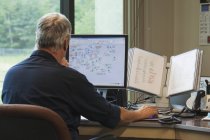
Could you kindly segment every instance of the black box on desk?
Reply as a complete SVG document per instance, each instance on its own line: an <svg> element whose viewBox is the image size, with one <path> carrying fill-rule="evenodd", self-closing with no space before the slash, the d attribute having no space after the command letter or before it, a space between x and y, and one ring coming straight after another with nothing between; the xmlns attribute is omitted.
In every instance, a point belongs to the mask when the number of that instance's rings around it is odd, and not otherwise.
<svg viewBox="0 0 210 140"><path fill-rule="evenodd" d="M98 89L99 94L103 96L108 102L124 107L127 107L127 94L126 89Z"/></svg>

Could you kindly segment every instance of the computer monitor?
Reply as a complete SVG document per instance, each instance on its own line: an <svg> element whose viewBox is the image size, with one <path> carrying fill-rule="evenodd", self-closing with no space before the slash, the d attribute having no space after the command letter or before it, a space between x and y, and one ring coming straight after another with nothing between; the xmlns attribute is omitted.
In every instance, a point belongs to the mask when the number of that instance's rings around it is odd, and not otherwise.
<svg viewBox="0 0 210 140"><path fill-rule="evenodd" d="M71 35L69 51L68 57L70 66L71 68L75 69L85 75L90 82L97 88L114 89L119 89L126 88L127 78L127 63L128 41L128 35L99 35L95 34L93 35Z"/></svg>

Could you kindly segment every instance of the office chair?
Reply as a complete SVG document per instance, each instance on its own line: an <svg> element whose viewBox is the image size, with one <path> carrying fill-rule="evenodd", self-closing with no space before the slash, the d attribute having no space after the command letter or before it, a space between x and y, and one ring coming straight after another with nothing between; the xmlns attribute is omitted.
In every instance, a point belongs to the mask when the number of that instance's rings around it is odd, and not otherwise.
<svg viewBox="0 0 210 140"><path fill-rule="evenodd" d="M0 139L5 140L71 140L71 136L69 131L64 121L58 114L51 110L47 108L39 106L34 105L12 104L1 104L0 107Z"/></svg>

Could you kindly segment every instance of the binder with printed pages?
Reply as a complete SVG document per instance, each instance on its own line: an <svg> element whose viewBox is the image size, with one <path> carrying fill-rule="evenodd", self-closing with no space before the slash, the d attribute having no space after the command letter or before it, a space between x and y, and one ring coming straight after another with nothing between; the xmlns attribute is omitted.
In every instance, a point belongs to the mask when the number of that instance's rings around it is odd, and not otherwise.
<svg viewBox="0 0 210 140"><path fill-rule="evenodd" d="M137 90L156 95L160 97L162 96L163 88L166 87L167 89L167 96L178 94L183 92L197 90L199 87L199 83L201 67L202 55L202 50L196 49L174 56L170 57L170 63L167 63L167 57L163 56L147 51L137 48L130 48L128 55L128 75L127 88L133 90Z"/></svg>

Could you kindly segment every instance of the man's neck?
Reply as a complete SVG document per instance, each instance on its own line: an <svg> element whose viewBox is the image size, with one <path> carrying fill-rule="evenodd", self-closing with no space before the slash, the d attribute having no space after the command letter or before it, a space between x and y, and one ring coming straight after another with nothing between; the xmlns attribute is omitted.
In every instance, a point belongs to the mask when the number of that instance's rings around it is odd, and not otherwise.
<svg viewBox="0 0 210 140"><path fill-rule="evenodd" d="M41 48L37 49L40 50L45 51L49 53L59 62L61 61L59 55L58 56L59 53L55 50L54 50L51 48Z"/></svg>

